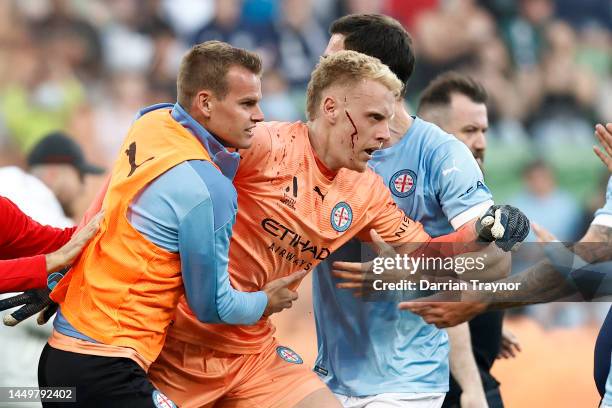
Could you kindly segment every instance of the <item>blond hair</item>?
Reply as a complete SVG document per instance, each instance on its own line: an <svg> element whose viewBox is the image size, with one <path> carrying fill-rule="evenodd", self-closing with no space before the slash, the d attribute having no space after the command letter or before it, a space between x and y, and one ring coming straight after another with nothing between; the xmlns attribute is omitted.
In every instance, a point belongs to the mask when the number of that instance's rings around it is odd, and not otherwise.
<svg viewBox="0 0 612 408"><path fill-rule="evenodd" d="M238 66L243 67L255 74L259 75L262 68L261 60L257 54L230 45L219 41L209 41L193 46L182 59L177 79L177 99L180 105L189 110L192 100L197 93L203 89L210 90L218 99L223 99L229 90L229 86L226 76L231 66Z"/></svg>
<svg viewBox="0 0 612 408"><path fill-rule="evenodd" d="M402 89L402 83L392 71L378 59L355 51L344 50L325 57L321 57L319 63L311 75L307 90L307 115L309 120L314 120L321 100L321 95L323 91L333 85L337 85L346 86L362 80L371 80L379 82L393 92L396 97L399 96Z"/></svg>

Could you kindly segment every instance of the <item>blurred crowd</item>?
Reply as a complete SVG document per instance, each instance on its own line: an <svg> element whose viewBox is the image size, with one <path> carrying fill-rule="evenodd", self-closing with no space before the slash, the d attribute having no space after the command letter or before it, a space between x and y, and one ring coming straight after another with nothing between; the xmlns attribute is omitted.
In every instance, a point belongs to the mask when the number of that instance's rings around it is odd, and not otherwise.
<svg viewBox="0 0 612 408"><path fill-rule="evenodd" d="M552 144L592 144L592 123L612 119L612 56L611 51L612 5L606 0L266 0L9 0L0 3L0 137L4 148L23 154L49 130L67 129L82 142L95 147L101 161L110 164L123 134L138 108L152 102L175 100L175 76L181 55L194 43L216 39L259 52L265 63L263 110L269 120L295 120L303 118L304 92L310 73L328 42L327 26L336 18L347 13L386 13L399 19L413 35L417 56L416 72L409 85L409 101L415 103L419 93L435 75L450 68L468 72L484 83L490 95L491 137L513 141L525 139L536 142L538 149L547 149Z"/></svg>
<svg viewBox="0 0 612 408"><path fill-rule="evenodd" d="M149 104L175 101L175 78L181 56L194 43L215 39L258 52L264 60L262 108L268 120L292 121L304 118L305 88L312 70L327 45L329 23L341 15L353 13L384 13L399 19L413 36L417 60L415 74L409 84L407 102L414 107L420 91L439 73L451 69L469 73L484 84L489 94L490 131L485 166L486 180L498 200L518 204L534 220L569 242L581 236L594 210L602 204L605 180L590 147L594 143L593 124L612 121L612 3L608 0L158 0L0 0L0 166L22 165L30 149L48 133L61 130L71 135L97 164L110 168L125 133L138 110ZM91 197L83 197L82 210ZM95 183L87 192L95 192Z"/></svg>

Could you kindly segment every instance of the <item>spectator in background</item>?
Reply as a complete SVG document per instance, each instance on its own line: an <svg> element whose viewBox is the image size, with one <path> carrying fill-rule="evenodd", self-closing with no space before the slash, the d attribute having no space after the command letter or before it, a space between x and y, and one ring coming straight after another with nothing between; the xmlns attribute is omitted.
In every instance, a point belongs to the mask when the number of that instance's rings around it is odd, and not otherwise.
<svg viewBox="0 0 612 408"><path fill-rule="evenodd" d="M415 25L416 21L424 11L436 9L439 5L439 0L410 0L410 7L406 7L406 4L404 0L388 0L387 5L390 14L396 18L406 27L409 32L414 32L416 29Z"/></svg>
<svg viewBox="0 0 612 408"><path fill-rule="evenodd" d="M16 167L9 167L0 169L0 194L10 199L15 203L27 214L40 223L60 227L67 227L73 225L73 203L78 199L84 188L84 179L86 174L102 174L105 170L87 162L79 145L66 135L57 132L44 137L28 156L29 174Z"/></svg>
<svg viewBox="0 0 612 408"><path fill-rule="evenodd" d="M105 68L111 72L118 71L132 71L144 73L148 71L154 55L154 45L149 33L144 30L143 23L143 19L150 7L140 8L141 4L147 6L147 2L140 2L136 0L111 0L109 4L111 17L101 29ZM149 16L156 21L159 19L154 16Z"/></svg>
<svg viewBox="0 0 612 408"><path fill-rule="evenodd" d="M498 27L510 58L510 66L513 72L511 79L517 89L520 106L516 118L524 123L529 113L537 111L541 103L542 93L540 84L543 79L539 64L542 58L542 52L546 45L544 38L545 27L553 17L554 5L551 0L520 0L516 2L510 2L499 4L492 0L485 2L494 15L498 18ZM491 91L492 95L497 92Z"/></svg>
<svg viewBox="0 0 612 408"><path fill-rule="evenodd" d="M166 16L168 22L172 27L175 33L183 39L188 39L192 37L196 31L212 19L214 12L214 3L210 0L205 1L199 0L161 0L160 8L162 13Z"/></svg>
<svg viewBox="0 0 612 408"><path fill-rule="evenodd" d="M78 15L68 0L49 0L49 12L41 18L33 22L33 29L37 37L47 42L52 51L60 59L69 64L80 78L88 82L99 76L101 71L102 47L99 32L92 24Z"/></svg>
<svg viewBox="0 0 612 408"><path fill-rule="evenodd" d="M303 94L311 73L327 45L327 33L319 21L314 17L312 0L281 0L281 16L275 24L275 33L278 46L278 53L276 61L276 66L285 77L292 92Z"/></svg>
<svg viewBox="0 0 612 408"><path fill-rule="evenodd" d="M558 17L570 23L575 29L596 25L608 30L612 30L612 8L609 0L555 0L556 8Z"/></svg>
<svg viewBox="0 0 612 408"><path fill-rule="evenodd" d="M26 153L47 133L57 129L67 129L73 116L84 101L84 89L67 62L62 59L61 55L55 55L52 49L47 49L39 45L35 38L30 33L25 33L17 39L19 43L8 52L13 68L8 70L4 85L0 89L0 114L3 118L10 136L19 147L22 153Z"/></svg>
<svg viewBox="0 0 612 408"><path fill-rule="evenodd" d="M415 18L415 44L417 48L417 63L414 77L409 84L409 94L419 94L422 86L428 83L436 76L444 71L453 70L474 61L477 53L481 47L487 40L495 35L495 27L493 19L477 4L476 0L450 0L439 3L438 9L428 9Z"/></svg>
<svg viewBox="0 0 612 408"><path fill-rule="evenodd" d="M524 191L508 201L515 205L520 205L522 209L530 220L550 231L561 241L568 242L578 239L581 226L581 210L576 200L568 193L558 188L552 169L544 160L538 159L526 165L523 170ZM576 303L551 303L546 305L528 306L525 311L545 327L566 326L574 326L584 322L589 314L587 309ZM540 246L526 244L513 258L512 266L514 272L521 271L534 264L534 262L543 258ZM531 231L526 241L536 242L536 237Z"/></svg>
<svg viewBox="0 0 612 408"><path fill-rule="evenodd" d="M279 8L278 0L244 0L242 11L244 16L248 16L249 21L256 24L260 24L271 23L278 16Z"/></svg>
<svg viewBox="0 0 612 408"><path fill-rule="evenodd" d="M264 114L268 121L282 121L291 122L303 119L303 114L297 108L288 89L288 85L282 75L278 70L272 69L264 73L262 77L262 94L266 96L261 101L260 106Z"/></svg>
<svg viewBox="0 0 612 408"><path fill-rule="evenodd" d="M578 226L580 219L580 212L579 205L573 197L558 188L553 172L549 165L542 160L536 160L526 166L523 170L523 180L525 192L511 199L512 204L521 208L530 220L540 225L551 232L561 241L568 242L577 239L579 233ZM535 236L531 232L528 241L535 241Z"/></svg>
<svg viewBox="0 0 612 408"><path fill-rule="evenodd" d="M477 52L476 63L467 70L471 75L479 79L487 90L489 97L489 115L491 122L495 124L500 121L507 121L518 122L526 116L527 112L522 90L517 82L508 52L500 38L494 36L484 42Z"/></svg>
<svg viewBox="0 0 612 408"><path fill-rule="evenodd" d="M545 35L548 46L542 54L541 69L542 73L541 90L541 100L539 108L531 117L532 123L530 127L536 142L549 146L554 146L561 143L572 144L590 144L592 140L592 123L594 111L594 105L597 100L597 85L594 74L587 68L576 63L577 44L575 31L569 25L559 21L550 23L546 28Z"/></svg>
<svg viewBox="0 0 612 408"><path fill-rule="evenodd" d="M354 14L380 14L384 13L387 5L387 0L340 0L341 6L341 15Z"/></svg>
<svg viewBox="0 0 612 408"><path fill-rule="evenodd" d="M592 24L584 27L580 30L577 44L576 63L586 68L595 74L596 80L597 100L595 103L595 109L599 118L604 122L608 122L612 121L612 99L608 96L612 94L612 79L610 73L612 73L612 47L609 46L612 42L612 35L610 30L596 24ZM612 6L609 13L612 14ZM612 15L610 20L612 23Z"/></svg>
<svg viewBox="0 0 612 408"><path fill-rule="evenodd" d="M186 53L188 49L185 45L175 34L169 26L164 24L152 30L151 35L153 42L154 51L152 60L147 77L149 78L152 88L163 91L170 94L169 98L153 101L153 103L160 102L164 102L176 99L176 86L175 79L178 73L179 65L182 55Z"/></svg>
<svg viewBox="0 0 612 408"><path fill-rule="evenodd" d="M242 0L214 0L214 15L212 20L196 32L191 43L196 44L212 40L216 40L229 43L236 47L255 50L256 46L256 38L244 27L247 22L242 20Z"/></svg>
<svg viewBox="0 0 612 408"><path fill-rule="evenodd" d="M135 117L135 113L148 104L149 100L149 90L146 78L140 74L132 72L115 72L109 79L108 86L104 89L99 103L93 107L93 134L95 139L94 143L100 154L100 158L106 165L110 165L115 159L127 132ZM162 102L165 100L158 100L154 102Z"/></svg>
<svg viewBox="0 0 612 408"><path fill-rule="evenodd" d="M62 228L73 226L74 222L69 218L72 214L73 206L83 190L85 174L101 174L104 170L87 162L78 144L62 133L54 133L43 138L34 148L28 157L29 175L16 167L0 168L0 194L10 199L25 213L39 223ZM38 326L34 319L29 319L10 329L0 324L0 361L11 361L11 364L0 364L0 386L30 386L35 388L38 384L37 375L38 359L46 341L51 333L52 325ZM24 404L20 403L15 406L40 407L39 403Z"/></svg>
<svg viewBox="0 0 612 408"><path fill-rule="evenodd" d="M520 69L530 69L536 67L540 62L544 45L544 32L546 26L553 16L555 8L552 0L519 0L515 14L506 20L501 22L502 31L514 63Z"/></svg>
<svg viewBox="0 0 612 408"><path fill-rule="evenodd" d="M260 21L256 19L252 20L248 17L244 17L242 12L243 0L214 0L215 10L213 19L200 29L196 33L191 40L192 45L211 40L216 40L226 42L236 47L247 49L258 53L262 59L264 69L268 68L273 65L276 57L278 42L275 37L273 27L271 21L264 19Z"/></svg>
<svg viewBox="0 0 612 408"><path fill-rule="evenodd" d="M477 51L480 45L495 33L495 28L492 18L479 6L475 0L451 0L440 3L438 10L424 12L419 18L416 26L417 30L415 42L419 44L419 48L422 57L432 64L439 65L445 64L466 56L471 56Z"/></svg>

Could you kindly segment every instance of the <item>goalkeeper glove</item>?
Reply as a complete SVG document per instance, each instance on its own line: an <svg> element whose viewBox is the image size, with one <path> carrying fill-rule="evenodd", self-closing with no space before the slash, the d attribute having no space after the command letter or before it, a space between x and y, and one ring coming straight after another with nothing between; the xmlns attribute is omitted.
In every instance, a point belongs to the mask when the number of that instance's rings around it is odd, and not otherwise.
<svg viewBox="0 0 612 408"><path fill-rule="evenodd" d="M45 324L57 311L58 305L51 300L49 296L51 291L63 277L68 272L68 267L61 270L50 274L47 276L47 288L29 290L21 294L0 300L0 312L9 309L19 306L23 306L10 314L4 316L3 321L6 326L14 326L35 314L39 313L37 320L39 325Z"/></svg>
<svg viewBox="0 0 612 408"><path fill-rule="evenodd" d="M528 218L518 208L507 205L492 205L479 219L476 224L476 229L479 236L483 241L488 242L495 241L497 246L505 251L516 250L520 244L527 236L530 230L530 224Z"/></svg>

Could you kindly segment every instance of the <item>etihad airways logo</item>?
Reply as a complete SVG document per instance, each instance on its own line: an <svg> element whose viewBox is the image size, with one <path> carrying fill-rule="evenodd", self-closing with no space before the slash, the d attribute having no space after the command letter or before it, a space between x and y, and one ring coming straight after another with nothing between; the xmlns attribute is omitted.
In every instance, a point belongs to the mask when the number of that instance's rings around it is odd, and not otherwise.
<svg viewBox="0 0 612 408"><path fill-rule="evenodd" d="M298 250L302 256L305 253L311 253L313 258L317 260L325 260L330 254L329 249L324 247L319 248L318 246L313 244L310 239L308 239L290 228L271 218L266 218L260 223L266 233L276 238L284 244L285 249L291 249Z"/></svg>

